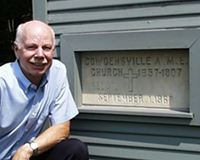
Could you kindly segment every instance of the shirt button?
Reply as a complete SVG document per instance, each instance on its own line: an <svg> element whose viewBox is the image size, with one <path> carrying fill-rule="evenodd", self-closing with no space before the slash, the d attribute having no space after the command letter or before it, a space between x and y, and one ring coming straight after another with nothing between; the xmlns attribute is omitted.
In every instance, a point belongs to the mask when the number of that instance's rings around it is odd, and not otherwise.
<svg viewBox="0 0 200 160"><path fill-rule="evenodd" d="M37 113L33 112L32 114L33 118L36 114Z"/></svg>

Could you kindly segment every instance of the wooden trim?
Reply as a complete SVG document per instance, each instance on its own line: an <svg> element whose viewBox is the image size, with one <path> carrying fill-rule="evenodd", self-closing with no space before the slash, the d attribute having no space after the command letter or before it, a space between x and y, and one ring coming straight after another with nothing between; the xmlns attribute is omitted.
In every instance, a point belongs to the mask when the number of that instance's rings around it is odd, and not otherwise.
<svg viewBox="0 0 200 160"><path fill-rule="evenodd" d="M63 61L69 70L68 71L70 84L72 87L72 91L78 106L81 112L100 113L104 113L109 111L98 107L91 112L91 108L84 108L81 101L82 93L80 81L79 68L79 64L75 57L75 53L86 51L104 51L123 50L158 49L188 49L191 57L190 64L192 64L189 69L190 71L190 92L189 112L187 113L181 112L179 113L171 111L169 113L153 112L147 112L147 110L143 112L135 111L129 112L123 111L124 114L145 116L170 117L188 118L192 119L190 124L200 125L200 121L199 102L200 93L199 89L195 89L198 84L198 79L200 79L200 72L197 71L198 67L195 70L195 65L197 62L193 64L193 60L200 59L200 54L198 54L200 39L199 41L200 33L200 29L189 29L185 30L181 29L177 29L173 30L162 30L150 31L128 32L99 33L89 34L79 34L61 35L61 61ZM121 110L117 111L111 107L109 113L116 114L122 114ZM192 50L195 53L191 53Z"/></svg>
<svg viewBox="0 0 200 160"><path fill-rule="evenodd" d="M103 0L99 1L89 0L85 0L83 1L58 1L50 2L48 3L48 7L49 11L67 10L79 9L90 8L94 8L107 7L116 6L131 5L146 4L165 3L176 2L176 1L177 0L151 0L153 1L145 0L122 0ZM181 1L177 1L178 2L180 2Z"/></svg>
<svg viewBox="0 0 200 160"><path fill-rule="evenodd" d="M42 21L46 23L47 21L47 0L32 0L33 12L33 19L36 19Z"/></svg>

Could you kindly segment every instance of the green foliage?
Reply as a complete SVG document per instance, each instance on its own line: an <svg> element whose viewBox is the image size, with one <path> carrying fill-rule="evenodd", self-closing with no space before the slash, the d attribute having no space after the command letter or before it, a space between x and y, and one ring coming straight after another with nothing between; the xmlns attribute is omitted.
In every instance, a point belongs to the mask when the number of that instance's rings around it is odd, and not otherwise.
<svg viewBox="0 0 200 160"><path fill-rule="evenodd" d="M15 60L15 57L13 49L13 43L15 38L16 30L17 26L21 23L25 22L32 19L32 1L30 0L0 0L0 15L1 19L0 30L0 40L1 38L0 45L1 50L0 57L0 64Z"/></svg>

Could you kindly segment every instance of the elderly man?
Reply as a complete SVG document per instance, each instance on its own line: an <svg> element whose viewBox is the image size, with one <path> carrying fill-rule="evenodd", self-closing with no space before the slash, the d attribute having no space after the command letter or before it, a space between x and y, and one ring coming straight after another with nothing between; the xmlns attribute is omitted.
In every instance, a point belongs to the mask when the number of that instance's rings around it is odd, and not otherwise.
<svg viewBox="0 0 200 160"><path fill-rule="evenodd" d="M78 114L78 111L71 94L66 74L66 67L60 62L53 59L55 43L55 37L54 32L51 27L42 22L34 20L22 24L18 27L14 47L16 57L16 61L12 63L8 63L0 67L0 160L83 160L88 160L88 149L84 143L77 139L68 139L70 130L70 120ZM40 134L42 128L48 116L50 118L52 126L42 133Z"/></svg>

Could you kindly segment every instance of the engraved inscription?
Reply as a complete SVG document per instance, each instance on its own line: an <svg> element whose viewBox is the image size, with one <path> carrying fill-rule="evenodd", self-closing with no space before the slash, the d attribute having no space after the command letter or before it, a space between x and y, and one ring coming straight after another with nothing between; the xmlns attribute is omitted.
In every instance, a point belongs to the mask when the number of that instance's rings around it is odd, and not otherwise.
<svg viewBox="0 0 200 160"><path fill-rule="evenodd" d="M82 77L83 99L82 101L84 105L122 106L143 107L154 107L178 109L187 109L189 102L188 98L189 82L189 56L187 50L149 50L147 51L120 51L98 52L88 52L82 54Z"/></svg>

